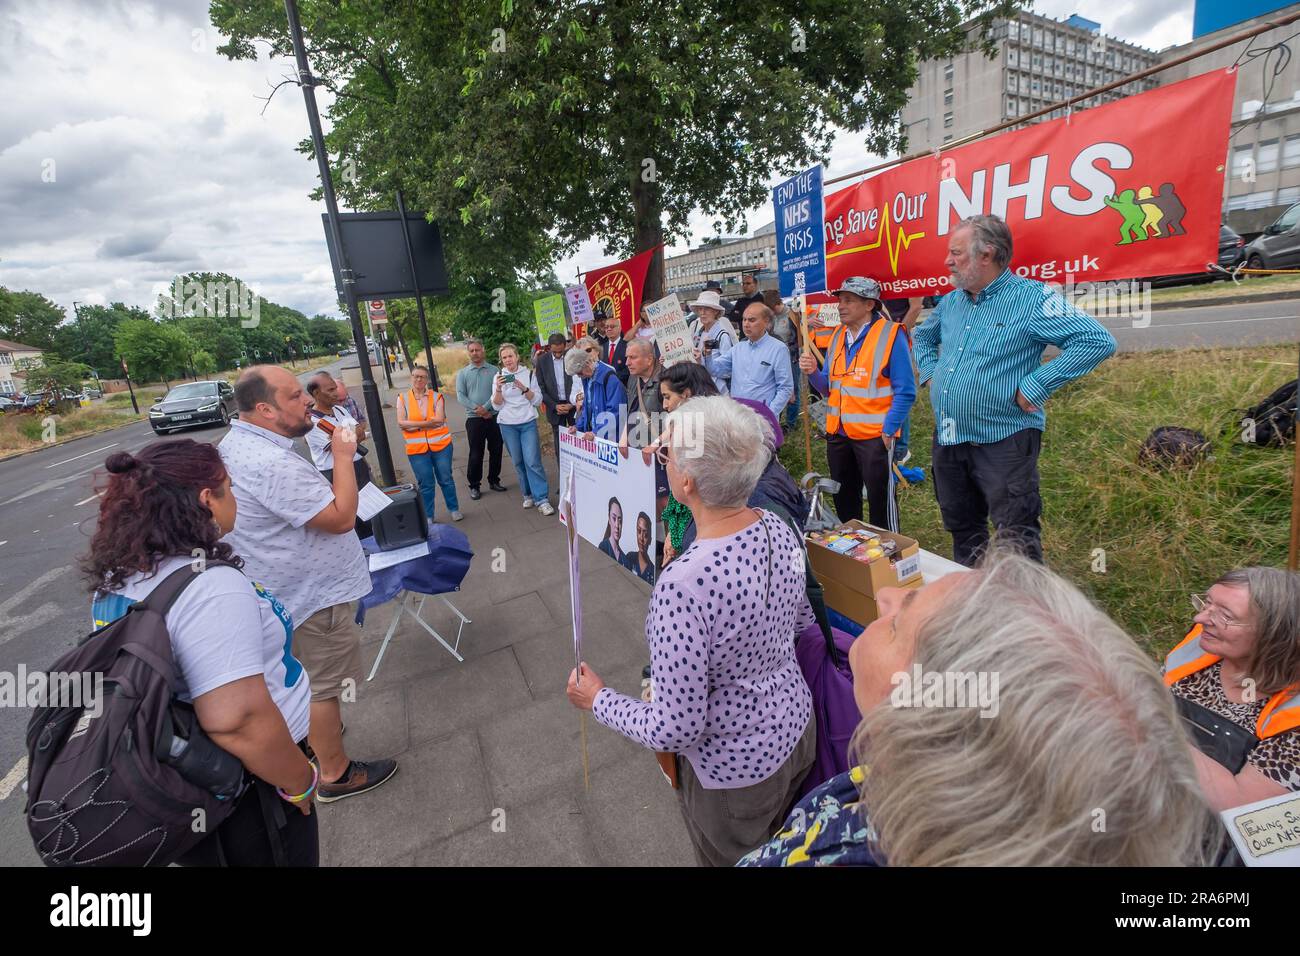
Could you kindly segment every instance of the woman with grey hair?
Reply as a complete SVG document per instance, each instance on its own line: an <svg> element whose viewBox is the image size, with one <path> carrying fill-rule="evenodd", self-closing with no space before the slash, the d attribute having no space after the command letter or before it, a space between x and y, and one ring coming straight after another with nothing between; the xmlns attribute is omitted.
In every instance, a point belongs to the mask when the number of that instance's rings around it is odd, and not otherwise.
<svg viewBox="0 0 1300 956"><path fill-rule="evenodd" d="M779 835L740 862L744 865L1174 866L1203 864L1205 840L1214 823L1202 796L1189 747L1157 667L1129 636L1064 578L1016 553L993 551L975 570L950 574L921 589L883 588L878 595L879 615L850 650L855 696L863 717L850 748L857 766L813 790L799 803Z"/></svg>
<svg viewBox="0 0 1300 956"><path fill-rule="evenodd" d="M728 866L767 839L784 817L814 759L815 735L811 696L795 657L793 637L815 620L805 596L803 563L790 557L802 553L798 536L778 517L745 504L768 460L762 423L754 412L727 398L718 396L690 399L669 415L659 452L674 496L690 508L698 528L698 539L659 574L645 624L656 700L649 703L614 692L584 663L569 676L568 696L576 707L591 710L598 721L653 750L672 753L664 771L675 777L679 804L698 861L703 865Z"/></svg>
<svg viewBox="0 0 1300 956"><path fill-rule="evenodd" d="M1222 810L1300 790L1300 575L1275 568L1249 567L1224 573L1203 595L1193 595L1195 627L1166 657L1164 680L1171 688L1198 748L1193 755L1206 798L1214 809Z"/></svg>
<svg viewBox="0 0 1300 956"><path fill-rule="evenodd" d="M565 370L574 377L575 397L575 424L568 427L569 434L581 430L587 434L589 440L597 435L606 440L617 441L622 432L621 426L625 416L627 401L626 392L613 367L599 360L599 345L592 339L583 336L565 356Z"/></svg>

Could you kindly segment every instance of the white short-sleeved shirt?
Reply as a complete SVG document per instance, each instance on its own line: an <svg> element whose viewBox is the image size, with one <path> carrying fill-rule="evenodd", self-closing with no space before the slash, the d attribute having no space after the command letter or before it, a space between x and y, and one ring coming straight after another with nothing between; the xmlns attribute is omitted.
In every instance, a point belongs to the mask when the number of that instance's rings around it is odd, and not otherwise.
<svg viewBox="0 0 1300 956"><path fill-rule="evenodd" d="M165 617L173 653L180 674L180 698L189 701L234 681L262 674L272 699L280 711L295 743L307 737L309 721L310 693L309 676L291 653L292 619L277 597L235 569L222 566L207 567L179 596ZM174 556L161 560L155 573L147 576L138 572L128 577L122 590L95 597L91 612L97 628L120 618L134 604L144 600L169 574L192 563L190 556Z"/></svg>
<svg viewBox="0 0 1300 956"><path fill-rule="evenodd" d="M316 468L321 471L330 470L334 467L333 456L330 449L331 435L319 427L315 427L304 437ZM343 405L335 405L329 414L319 416L330 421L337 427L347 426L355 428L358 422ZM353 462L362 459L361 453L354 453Z"/></svg>
<svg viewBox="0 0 1300 956"><path fill-rule="evenodd" d="M372 590L366 556L353 529L337 535L307 527L307 523L334 500L333 490L314 465L296 452L291 439L255 425L236 420L218 446L231 480L238 507L235 527L225 539L245 562L245 572L277 596L299 626L318 610L354 601Z"/></svg>

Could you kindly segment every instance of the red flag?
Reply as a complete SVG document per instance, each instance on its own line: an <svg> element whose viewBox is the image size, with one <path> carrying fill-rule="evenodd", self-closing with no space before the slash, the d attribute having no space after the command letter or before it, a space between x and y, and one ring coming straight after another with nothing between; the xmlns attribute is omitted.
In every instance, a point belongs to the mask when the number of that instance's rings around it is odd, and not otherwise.
<svg viewBox="0 0 1300 956"><path fill-rule="evenodd" d="M652 258L662 243L625 261L586 273L584 279L593 307L619 319L621 328L626 332L634 323L639 313L646 275Z"/></svg>
<svg viewBox="0 0 1300 956"><path fill-rule="evenodd" d="M1204 271L1216 258L1235 74L1218 70L1079 113L908 162L825 197L827 278L830 289L850 275L878 278L887 297L942 295L952 288L945 262L949 231L965 216L989 211L1004 216L1014 236L1013 271L1048 282L1118 279Z"/></svg>

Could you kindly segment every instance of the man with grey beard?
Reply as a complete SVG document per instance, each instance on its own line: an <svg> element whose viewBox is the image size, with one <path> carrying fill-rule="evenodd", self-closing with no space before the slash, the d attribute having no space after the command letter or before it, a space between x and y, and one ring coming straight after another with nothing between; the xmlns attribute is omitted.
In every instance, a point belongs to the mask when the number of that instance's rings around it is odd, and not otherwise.
<svg viewBox="0 0 1300 956"><path fill-rule="evenodd" d="M1042 561L1038 459L1045 422L1042 406L1057 389L1089 372L1116 350L1116 340L1100 323L1042 284L1011 272L1012 234L1000 216L978 215L964 220L950 233L947 263L955 290L944 296L914 337L920 384L928 383L937 426L931 451L935 490L945 527L953 536L953 557L959 563L973 567L989 542L988 523L1031 558ZM1062 352L1046 364L1041 357L1049 344Z"/></svg>

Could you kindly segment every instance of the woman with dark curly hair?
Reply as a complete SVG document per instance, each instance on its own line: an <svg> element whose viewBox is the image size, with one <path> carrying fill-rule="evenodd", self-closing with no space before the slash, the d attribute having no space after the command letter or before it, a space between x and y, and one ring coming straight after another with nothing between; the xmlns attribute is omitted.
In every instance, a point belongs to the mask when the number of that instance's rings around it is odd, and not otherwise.
<svg viewBox="0 0 1300 956"><path fill-rule="evenodd" d="M234 527L237 505L224 464L215 446L188 440L153 442L135 455L120 451L108 457L97 528L83 565L93 597L92 610L96 628L113 622L173 573L188 566L201 576L180 593L165 618L179 675L179 698L192 702L198 723L216 745L238 758L246 769L246 785L231 816L180 861L186 864L268 865L278 857L291 865L318 865L318 826L310 808L319 773L302 747L308 732L310 690L308 676L291 653L292 621L280 602L237 570L243 563L221 539Z"/></svg>

